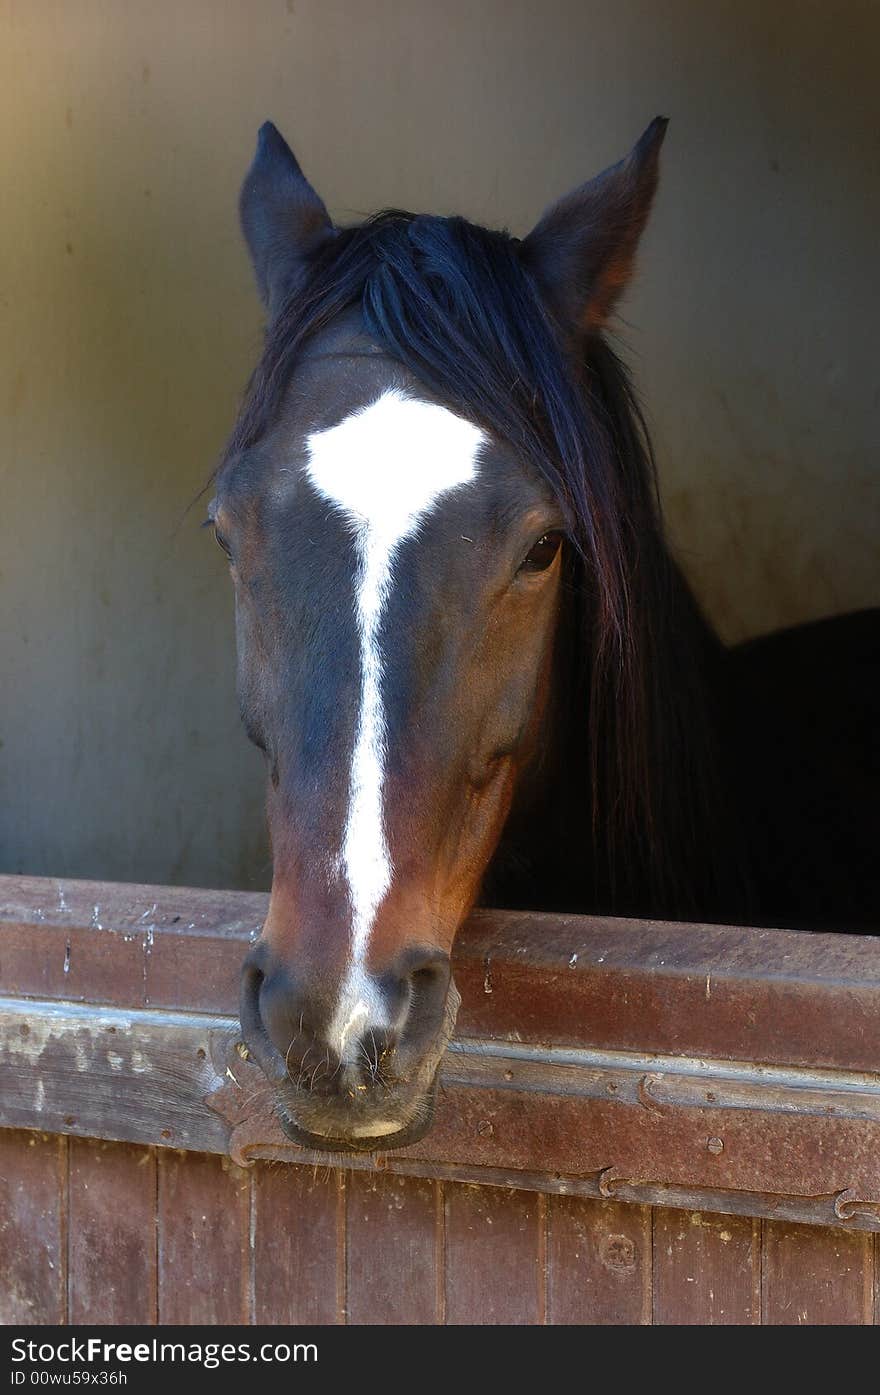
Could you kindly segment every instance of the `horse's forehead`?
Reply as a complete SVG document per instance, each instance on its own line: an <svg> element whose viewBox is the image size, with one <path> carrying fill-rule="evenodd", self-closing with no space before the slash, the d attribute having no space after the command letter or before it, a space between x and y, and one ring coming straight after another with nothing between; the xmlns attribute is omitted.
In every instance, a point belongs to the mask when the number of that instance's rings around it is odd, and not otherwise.
<svg viewBox="0 0 880 1395"><path fill-rule="evenodd" d="M422 520L448 492L474 483L478 475L478 456L488 437L479 427L445 407L395 388L386 389L374 400L347 413L335 425L307 434L305 473L308 483L358 527L390 547L416 530Z"/></svg>
<svg viewBox="0 0 880 1395"><path fill-rule="evenodd" d="M488 533L550 501L545 483L521 461L509 443L477 426L472 419L443 404L404 366L361 337L333 344L329 353L315 351L298 365L271 434L225 476L224 494L242 523L263 530L274 518L288 536L291 519L298 518L311 539L335 518L369 529L391 541L422 532L423 521L438 538L445 527Z"/></svg>

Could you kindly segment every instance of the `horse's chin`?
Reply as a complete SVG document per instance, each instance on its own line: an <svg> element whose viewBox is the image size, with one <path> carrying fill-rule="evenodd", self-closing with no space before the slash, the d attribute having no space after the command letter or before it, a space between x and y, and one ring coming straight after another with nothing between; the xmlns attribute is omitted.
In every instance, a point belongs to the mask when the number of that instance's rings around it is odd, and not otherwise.
<svg viewBox="0 0 880 1395"><path fill-rule="evenodd" d="M282 1130L291 1141L312 1152L327 1153L382 1153L405 1147L418 1141L427 1133L433 1122L436 1093L436 1077L426 1094L417 1101L414 1118L400 1124L383 1121L379 1124L365 1120L342 1134L337 1134L332 1127L327 1130L307 1129L294 1119L286 1106L279 1103L277 1111Z"/></svg>

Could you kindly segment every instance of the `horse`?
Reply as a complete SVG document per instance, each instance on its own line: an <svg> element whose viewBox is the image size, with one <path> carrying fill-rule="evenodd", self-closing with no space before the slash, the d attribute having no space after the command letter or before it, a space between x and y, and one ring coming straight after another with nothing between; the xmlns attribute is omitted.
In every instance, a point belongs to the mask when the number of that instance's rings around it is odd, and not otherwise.
<svg viewBox="0 0 880 1395"><path fill-rule="evenodd" d="M454 936L474 905L852 930L876 924L876 717L878 613L864 612L726 648L703 616L665 539L652 449L629 374L607 337L654 199L666 120L655 118L626 158L560 199L522 240L466 221L393 210L338 228L276 127L265 124L240 194L240 219L267 317L266 339L218 470L207 520L228 560L235 591L238 697L246 733L265 758L273 875L267 919L242 968L241 1025L249 1051L267 1077L285 1133L298 1144L325 1152L389 1150L418 1140L430 1125L439 1063L454 1027L458 1000L450 966Z"/></svg>

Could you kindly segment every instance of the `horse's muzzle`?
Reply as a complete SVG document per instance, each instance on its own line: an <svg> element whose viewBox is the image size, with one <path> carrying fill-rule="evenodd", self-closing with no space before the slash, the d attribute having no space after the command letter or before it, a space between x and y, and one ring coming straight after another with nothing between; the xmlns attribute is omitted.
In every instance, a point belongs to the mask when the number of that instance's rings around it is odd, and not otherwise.
<svg viewBox="0 0 880 1395"><path fill-rule="evenodd" d="M370 1123L361 1125L367 1132L360 1134L356 1130L342 1137L335 1136L332 1130L315 1132L302 1127L290 1113L282 1097L278 1100L277 1111L280 1124L286 1136L299 1145L314 1152L329 1153L378 1153L401 1148L417 1142L428 1132L433 1121L436 1095L436 1073L427 1092L417 1100L415 1117L396 1128L387 1127L380 1133L372 1133Z"/></svg>
<svg viewBox="0 0 880 1395"><path fill-rule="evenodd" d="M248 1050L277 1090L277 1111L285 1132L295 1142L312 1150L372 1152L405 1146L423 1136L432 1123L438 1066L453 1029L459 1000L446 954L409 952L396 971L375 979L377 992L370 997L371 1015L360 1001L344 1021L352 1030L340 1032L332 994L305 991L303 981L276 959L267 943L259 942L244 961L241 988L241 1025Z"/></svg>

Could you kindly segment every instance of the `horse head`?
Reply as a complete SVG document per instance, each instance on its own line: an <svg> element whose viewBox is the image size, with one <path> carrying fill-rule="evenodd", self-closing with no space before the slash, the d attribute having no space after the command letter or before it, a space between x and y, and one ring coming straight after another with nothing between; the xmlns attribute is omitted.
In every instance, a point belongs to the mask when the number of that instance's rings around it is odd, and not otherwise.
<svg viewBox="0 0 880 1395"><path fill-rule="evenodd" d="M328 1150L398 1147L419 1137L429 1125L437 1067L454 1026L457 1000L449 962L454 939L523 807L552 807L547 771L576 754L554 751L554 715L575 697L557 679L572 604L586 616L593 721L602 705L623 726L636 721L638 637L638 570L657 531L648 469L628 469L610 425L600 334L628 278L653 197L665 121L657 119L625 160L556 203L523 240L451 219L387 212L354 227L337 229L276 128L265 125L240 197L243 227L268 315L266 343L217 479L209 515L230 564L235 593L239 697L245 728L266 758L273 875L268 919L242 971L242 1025L250 1050L275 1086L283 1125L297 1142ZM582 740L584 759L596 758L596 732ZM627 803L626 778L614 798Z"/></svg>

